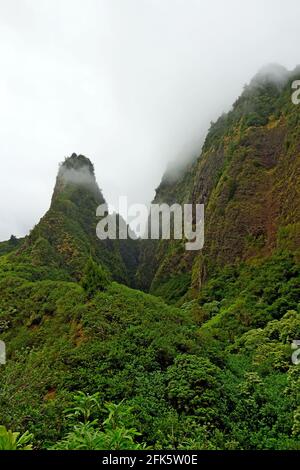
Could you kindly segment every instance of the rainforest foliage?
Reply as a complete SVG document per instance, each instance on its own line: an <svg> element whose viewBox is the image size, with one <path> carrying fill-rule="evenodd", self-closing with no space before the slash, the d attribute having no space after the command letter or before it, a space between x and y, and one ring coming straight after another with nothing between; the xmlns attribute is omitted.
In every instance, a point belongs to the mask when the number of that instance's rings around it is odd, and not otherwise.
<svg viewBox="0 0 300 470"><path fill-rule="evenodd" d="M8 346L8 362L1 370L0 385L1 424L22 433L27 431L33 435L34 448L114 448L135 448L139 446L185 449L299 449L300 421L300 368L291 363L291 343L300 336L300 267L289 252L281 252L267 259L225 268L207 283L197 298L182 304L180 308L166 304L160 299L105 279L92 276L96 280L91 291L74 282L54 281L28 281L16 276L1 278L0 336ZM96 413L84 419L79 408L75 422L64 411L72 407L75 391L81 391L81 396L97 394ZM106 421L108 410L120 407L127 416L113 429Z"/></svg>
<svg viewBox="0 0 300 470"><path fill-rule="evenodd" d="M88 159L74 154L61 165L49 211L24 240L13 238L0 244L0 337L7 347L7 362L0 365L0 449L234 449L300 449L300 365L292 362L292 343L300 338L300 152L299 146L300 126L299 110L290 104L289 82L280 86L264 82L246 88L230 113L223 116L211 127L200 158L187 167L176 181L166 178L156 193L159 202L204 202L207 207L206 243L202 253L187 253L179 241L146 242L119 240L99 241L95 236L95 207L104 201L95 179L94 168Z"/></svg>

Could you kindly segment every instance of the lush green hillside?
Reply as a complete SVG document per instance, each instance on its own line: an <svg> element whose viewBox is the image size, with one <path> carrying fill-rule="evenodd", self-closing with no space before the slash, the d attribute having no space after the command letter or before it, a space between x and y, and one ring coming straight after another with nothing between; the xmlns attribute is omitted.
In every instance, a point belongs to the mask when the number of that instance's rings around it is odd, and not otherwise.
<svg viewBox="0 0 300 470"><path fill-rule="evenodd" d="M170 286L181 282L183 275L189 275L192 287L198 291L204 281L212 275L218 267L231 264L258 256L268 256L278 247L282 249L289 248L299 258L300 238L300 151L299 147L300 129L299 108L291 103L291 84L294 79L299 78L299 68L292 73L280 71L283 76L280 83L268 75L261 74L255 77L245 89L228 114L224 114L211 126L198 161L174 182L167 184L164 180L158 189L155 202L205 203L205 245L200 255L194 252L186 253L182 243L174 242L170 245L163 242L155 243L152 250L146 249L142 256L143 262L140 267L139 278L148 280L141 285L151 285L150 292L162 295L169 300L173 300L169 293ZM152 271L147 270L148 260L154 267Z"/></svg>
<svg viewBox="0 0 300 470"><path fill-rule="evenodd" d="M134 276L138 261L138 255L139 245L131 240L99 240L96 236L96 226L99 220L96 216L96 208L105 201L95 179L93 166L89 159L81 155L74 154L62 163L59 170L50 208L45 215L26 238L20 246L0 262L0 276L1 269L16 272L29 279L53 279L80 280L87 258L91 255L94 260L104 265L111 273L114 279L130 285L134 284Z"/></svg>
<svg viewBox="0 0 300 470"><path fill-rule="evenodd" d="M134 440L155 447L216 449L299 448L300 367L291 364L291 342L300 336L300 266L294 263L292 256L283 255L267 260L261 260L252 265L223 271L206 285L198 299L185 304L180 308L168 306L157 298L115 283L109 283L97 274L97 266L89 262L88 279L81 284L59 281L27 281L16 276L3 278L0 284L1 337L7 344L8 360L0 375L0 404L2 425L20 431L28 430L35 435L33 443L36 447L49 447L72 431L64 444L65 448L76 446L72 432L74 422L62 412L72 406L73 395L78 389L89 394L99 393L98 400L101 406L96 415L103 421L105 417L104 402L123 403L126 412L121 425L140 433ZM80 430L80 439L87 445L87 429ZM127 448L134 448L133 443L127 442Z"/></svg>
<svg viewBox="0 0 300 470"><path fill-rule="evenodd" d="M13 235L11 235L10 239L6 241L0 242L0 256L7 254L15 250L16 250L17 247L20 246L23 241L23 239L19 239L17 238Z"/></svg>
<svg viewBox="0 0 300 470"><path fill-rule="evenodd" d="M7 364L0 366L0 449L42 448L75 449L137 449L147 447L158 449L300 449L300 366L292 362L292 343L300 338L300 200L299 109L290 102L290 82L296 73L276 85L266 76L256 77L234 105L232 111L212 125L199 159L189 165L176 180L167 175L157 191L156 202L204 202L206 206L206 244L201 254L185 251L183 242L98 241L95 232L97 220L95 210L104 200L96 182L92 163L83 156L72 155L60 167L50 209L25 240L12 239L0 245L0 337L7 345ZM151 295L130 287L135 285L150 291ZM22 434L11 434L10 429Z"/></svg>

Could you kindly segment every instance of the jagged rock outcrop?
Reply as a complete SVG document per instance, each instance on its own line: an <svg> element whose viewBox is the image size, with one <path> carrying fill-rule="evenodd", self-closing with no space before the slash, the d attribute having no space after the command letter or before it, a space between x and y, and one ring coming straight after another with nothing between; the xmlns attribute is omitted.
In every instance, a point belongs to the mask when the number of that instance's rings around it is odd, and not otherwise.
<svg viewBox="0 0 300 470"><path fill-rule="evenodd" d="M103 264L115 279L126 284L132 285L138 259L138 244L130 240L99 240L96 235L96 226L99 220L96 216L96 209L100 204L104 204L105 200L96 181L93 165L89 159L82 155L73 154L60 165L50 207L46 214L34 228L16 253L10 255L15 264L31 264L41 276L43 266L46 278L63 278L80 279L85 264L90 255L97 262Z"/></svg>

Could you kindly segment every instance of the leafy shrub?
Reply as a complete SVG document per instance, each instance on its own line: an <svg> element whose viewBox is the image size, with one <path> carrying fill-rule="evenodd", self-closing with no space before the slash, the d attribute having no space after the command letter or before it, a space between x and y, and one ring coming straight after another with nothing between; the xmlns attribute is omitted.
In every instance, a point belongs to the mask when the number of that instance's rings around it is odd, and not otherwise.
<svg viewBox="0 0 300 470"><path fill-rule="evenodd" d="M109 276L105 269L101 265L97 265L90 257L85 267L84 273L81 282L82 287L83 287L87 294L88 298L93 297L97 292L106 290L110 283Z"/></svg>
<svg viewBox="0 0 300 470"><path fill-rule="evenodd" d="M141 434L134 428L127 428L125 424L128 416L131 412L131 408L122 403L117 405L110 403L104 403L104 409L107 417L101 424L96 416L93 420L92 417L93 414L101 409L101 404L99 400L99 394L97 393L91 396L82 392L78 392L73 397L75 403L74 407L67 410L67 417L72 423L72 429L63 440L57 443L52 449L67 450L135 450L145 447L144 445L135 442L136 437Z"/></svg>
<svg viewBox="0 0 300 470"><path fill-rule="evenodd" d="M0 450L32 450L32 446L31 442L34 436L27 431L22 435L18 432L12 432L11 430L7 430L5 426L0 426Z"/></svg>

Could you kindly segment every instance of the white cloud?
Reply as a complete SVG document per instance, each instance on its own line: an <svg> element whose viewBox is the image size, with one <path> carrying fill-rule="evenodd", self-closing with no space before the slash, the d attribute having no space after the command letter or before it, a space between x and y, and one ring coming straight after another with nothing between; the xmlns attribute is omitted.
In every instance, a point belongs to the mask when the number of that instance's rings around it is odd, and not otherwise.
<svg viewBox="0 0 300 470"><path fill-rule="evenodd" d="M197 155L209 122L231 106L244 86L264 63L276 62L293 69L298 61L300 3L293 0L189 0L0 0L0 156L2 165L0 176L0 239L8 238L10 234L23 235L34 225L48 208L59 162L74 152L84 154L93 160L99 184L108 202L116 204L119 195L127 195L131 202L149 202L169 160Z"/></svg>

